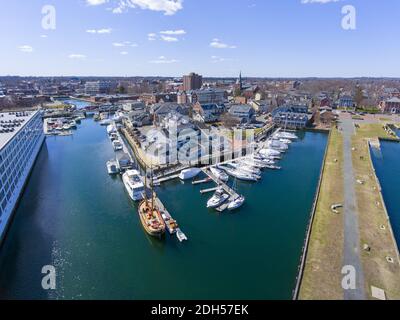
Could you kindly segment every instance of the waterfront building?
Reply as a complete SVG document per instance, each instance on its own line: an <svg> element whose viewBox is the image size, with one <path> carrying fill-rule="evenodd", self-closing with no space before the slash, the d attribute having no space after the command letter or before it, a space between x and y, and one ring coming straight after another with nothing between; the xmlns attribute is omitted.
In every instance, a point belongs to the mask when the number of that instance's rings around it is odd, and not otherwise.
<svg viewBox="0 0 400 320"><path fill-rule="evenodd" d="M278 126L296 129L300 129L305 128L311 118L308 114L308 107L299 105L287 105L276 108L272 113L273 122Z"/></svg>
<svg viewBox="0 0 400 320"><path fill-rule="evenodd" d="M188 75L183 76L183 90L185 91L196 90L201 88L202 87L202 83L203 81L202 76L195 73L191 73Z"/></svg>
<svg viewBox="0 0 400 320"><path fill-rule="evenodd" d="M381 102L379 108L380 106L381 111L385 113L390 113L395 114L400 113L400 98L396 97L392 97L392 98Z"/></svg>
<svg viewBox="0 0 400 320"><path fill-rule="evenodd" d="M0 113L0 210L0 244L3 239L7 228L11 220L12 214L21 195L25 184L44 140L43 125L40 111Z"/></svg>

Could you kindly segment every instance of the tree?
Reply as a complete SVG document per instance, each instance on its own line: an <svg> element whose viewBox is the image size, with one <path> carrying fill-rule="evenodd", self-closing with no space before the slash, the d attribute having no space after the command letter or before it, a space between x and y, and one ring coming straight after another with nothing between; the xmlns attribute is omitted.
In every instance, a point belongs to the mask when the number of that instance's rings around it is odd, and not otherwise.
<svg viewBox="0 0 400 320"><path fill-rule="evenodd" d="M118 86L117 91L117 93L122 94L126 93L126 89L123 85L119 85L121 86Z"/></svg>
<svg viewBox="0 0 400 320"><path fill-rule="evenodd" d="M363 100L364 102L364 97L363 88L362 90L361 86L357 86L356 90L355 97L356 106L359 108L361 107Z"/></svg>

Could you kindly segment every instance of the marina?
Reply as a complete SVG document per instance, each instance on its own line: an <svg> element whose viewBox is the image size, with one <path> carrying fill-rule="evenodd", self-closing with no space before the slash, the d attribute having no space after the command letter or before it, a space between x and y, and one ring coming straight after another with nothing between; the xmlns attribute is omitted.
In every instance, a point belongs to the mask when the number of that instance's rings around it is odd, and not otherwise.
<svg viewBox="0 0 400 320"><path fill-rule="evenodd" d="M237 181L238 190L246 199L244 214L218 215L205 207L210 194L201 195L198 190L215 186L214 182L195 185L174 179L161 184L155 190L160 201L180 224L190 240L182 247L178 241L161 241L145 235L137 214L137 204L130 200L119 177L109 177L106 164L115 154L105 129L87 118L72 137L48 137L35 166L24 197L21 202L0 255L0 265L3 271L0 276L0 298L124 299L165 298L240 298L245 291L247 299L290 299L296 276L301 247L318 178L315 168L321 165L327 135L319 133L300 132L298 140L281 161L282 170L264 172L265 177L255 184ZM40 274L31 273L32 268L40 268L51 261L60 271L57 290L50 294L40 288ZM258 265L257 269L244 277L241 270L250 264ZM17 264L18 268L12 278L6 276ZM215 264L224 269L223 273L215 273ZM102 281L98 282L98 274L106 274ZM159 276L166 281L159 287ZM213 282L213 290L209 291L209 282ZM96 265L96 274L93 273L92 265Z"/></svg>

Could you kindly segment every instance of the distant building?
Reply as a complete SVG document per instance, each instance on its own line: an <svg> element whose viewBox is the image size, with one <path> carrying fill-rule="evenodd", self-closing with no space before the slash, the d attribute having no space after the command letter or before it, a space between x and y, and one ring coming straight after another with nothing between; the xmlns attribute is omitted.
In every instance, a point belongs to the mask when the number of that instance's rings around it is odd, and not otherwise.
<svg viewBox="0 0 400 320"><path fill-rule="evenodd" d="M143 94L140 96L140 100L144 102L147 106L148 105L159 103L176 102L177 100L177 94L175 93L154 93L150 94Z"/></svg>
<svg viewBox="0 0 400 320"><path fill-rule="evenodd" d="M306 127L311 117L308 114L308 106L287 105L276 108L272 113L273 120L274 124L282 127L289 128L300 129Z"/></svg>
<svg viewBox="0 0 400 320"><path fill-rule="evenodd" d="M259 113L263 113L268 112L269 105L267 101L256 100L258 101L253 101L252 100L251 105L256 112Z"/></svg>
<svg viewBox="0 0 400 320"><path fill-rule="evenodd" d="M85 93L88 95L109 94L111 89L111 85L109 82L101 81L89 81L85 83Z"/></svg>
<svg viewBox="0 0 400 320"><path fill-rule="evenodd" d="M188 75L183 76L183 90L186 91L201 89L203 80L202 76L195 73L191 73Z"/></svg>
<svg viewBox="0 0 400 320"><path fill-rule="evenodd" d="M229 114L236 118L238 118L241 122L242 123L250 123L253 118L255 114L255 111L252 106L246 104L244 104L239 105L233 105L229 110Z"/></svg>
<svg viewBox="0 0 400 320"><path fill-rule="evenodd" d="M380 103L380 106L379 106L382 112L387 113L397 114L400 113L400 98L394 97L393 98L386 100Z"/></svg>
<svg viewBox="0 0 400 320"><path fill-rule="evenodd" d="M133 101L131 102L124 102L122 103L122 107L123 111L130 112L130 111L139 110L145 110L145 108L146 108L144 103L139 101Z"/></svg>
<svg viewBox="0 0 400 320"><path fill-rule="evenodd" d="M218 105L214 103L206 104L201 104L197 102L194 106L193 109L196 113L194 117L196 120L207 123L210 123L218 121L220 116L223 112L225 108L223 105Z"/></svg>
<svg viewBox="0 0 400 320"><path fill-rule="evenodd" d="M196 90L187 92L187 103L192 103L194 104L198 102L198 103L203 104L221 104L225 103L226 99L225 95L225 91L220 89L210 89L212 88L208 89Z"/></svg>
<svg viewBox="0 0 400 320"><path fill-rule="evenodd" d="M353 98L350 96L344 96L340 98L338 102L338 108L349 109L355 109L355 104Z"/></svg>

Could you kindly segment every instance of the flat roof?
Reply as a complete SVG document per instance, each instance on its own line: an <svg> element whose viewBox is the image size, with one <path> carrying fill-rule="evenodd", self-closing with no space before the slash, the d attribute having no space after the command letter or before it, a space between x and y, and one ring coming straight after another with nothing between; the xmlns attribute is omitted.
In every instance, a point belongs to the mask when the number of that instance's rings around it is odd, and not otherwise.
<svg viewBox="0 0 400 320"><path fill-rule="evenodd" d="M6 146L8 142L12 140L15 135L31 120L38 111L38 110L34 111L28 111L8 112L0 113L0 151Z"/></svg>

